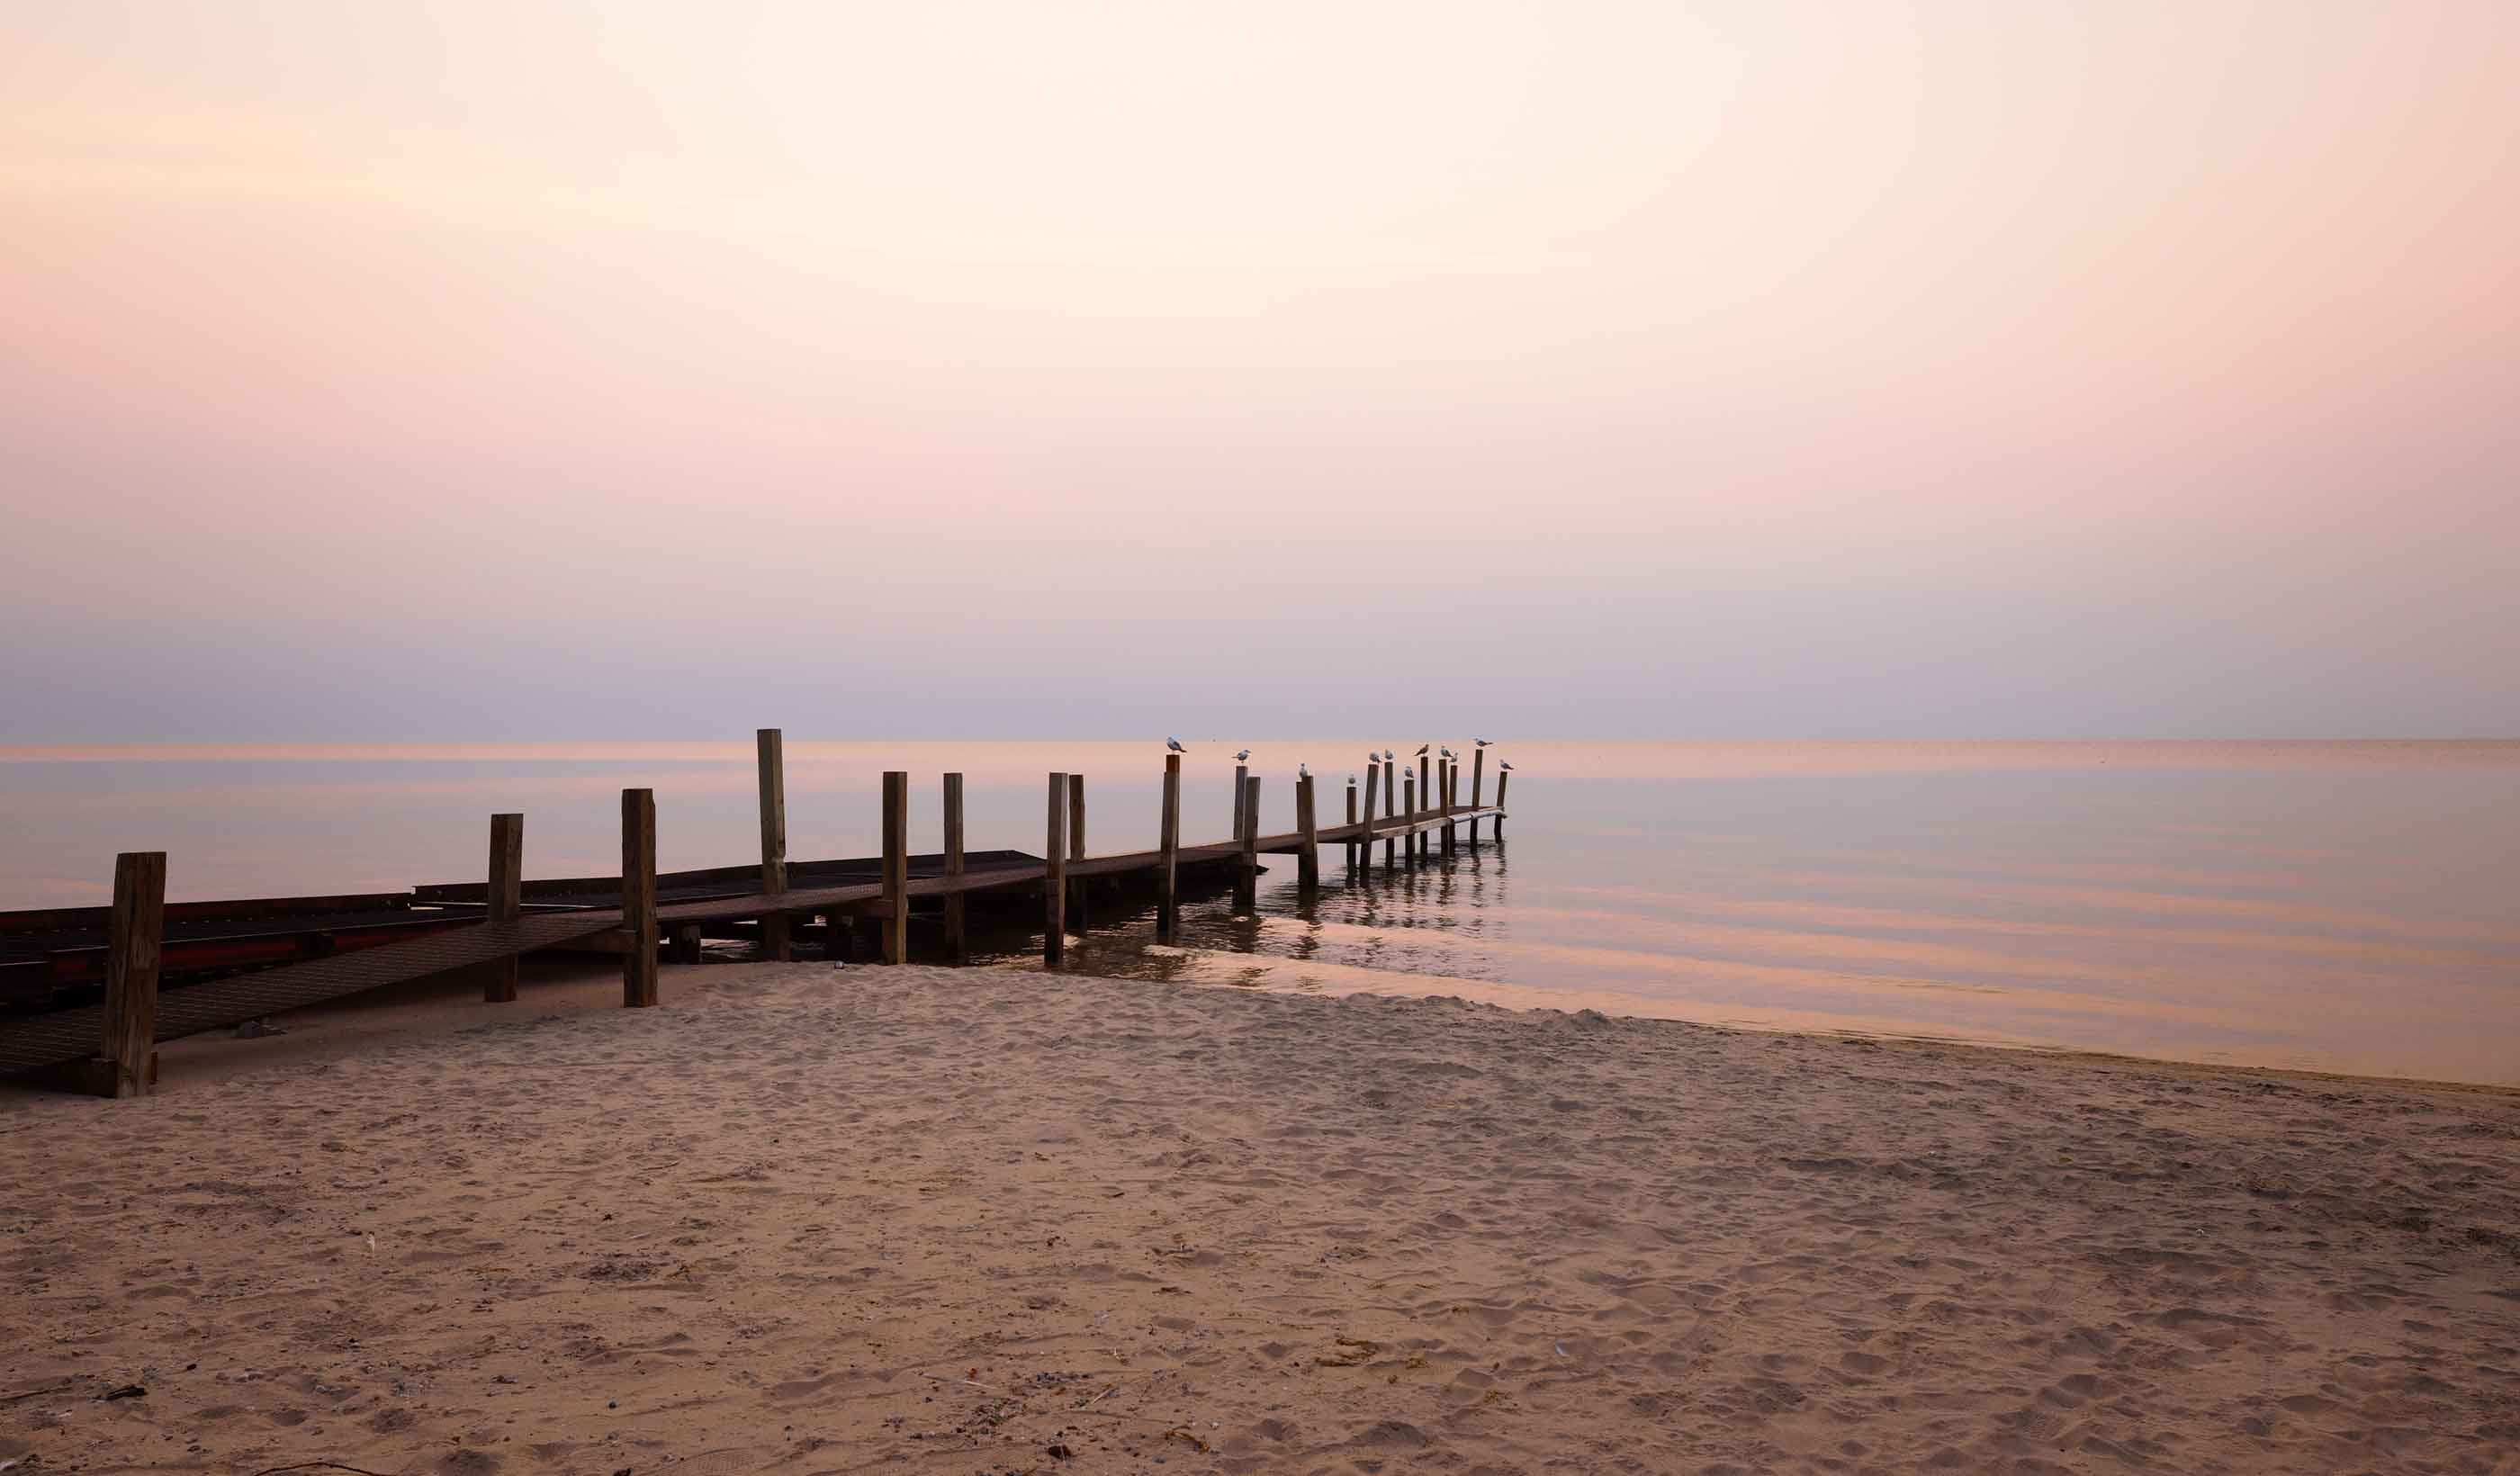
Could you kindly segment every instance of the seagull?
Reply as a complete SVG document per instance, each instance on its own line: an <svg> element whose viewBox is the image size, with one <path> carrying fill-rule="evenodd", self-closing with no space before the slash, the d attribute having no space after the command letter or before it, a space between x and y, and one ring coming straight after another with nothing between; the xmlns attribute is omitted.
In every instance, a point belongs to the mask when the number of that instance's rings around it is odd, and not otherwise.
<svg viewBox="0 0 2520 1476"><path fill-rule="evenodd" d="M1186 750L1178 738L1168 737L1166 740L1166 746L1168 751L1176 753L1186 753Z"/></svg>
<svg viewBox="0 0 2520 1476"><path fill-rule="evenodd" d="M1480 748L1483 748L1490 745L1490 740L1480 738L1474 739L1475 745Z"/></svg>
<svg viewBox="0 0 2520 1476"><path fill-rule="evenodd" d="M1372 768L1380 762L1379 756L1372 751L1369 751L1368 760L1368 764L1369 768Z"/></svg>
<svg viewBox="0 0 2520 1476"><path fill-rule="evenodd" d="M1238 751L1235 754L1235 758L1238 761L1247 761L1250 756L1250 751L1247 747Z"/></svg>
<svg viewBox="0 0 2520 1476"><path fill-rule="evenodd" d="M1510 772L1513 766L1508 761L1501 761L1500 766L1500 772Z"/></svg>
<svg viewBox="0 0 2520 1476"><path fill-rule="evenodd" d="M1388 763L1394 759L1395 755L1392 750L1384 750L1382 756L1383 762Z"/></svg>
<svg viewBox="0 0 2520 1476"><path fill-rule="evenodd" d="M1308 780L1311 778L1307 765L1299 762L1298 771L1299 779Z"/></svg>
<svg viewBox="0 0 2520 1476"><path fill-rule="evenodd" d="M1439 753L1442 758L1450 760L1456 757L1453 752L1448 746L1439 748Z"/></svg>
<svg viewBox="0 0 2520 1476"><path fill-rule="evenodd" d="M1347 784L1352 788L1357 784L1357 778L1352 772L1347 778Z"/></svg>
<svg viewBox="0 0 2520 1476"><path fill-rule="evenodd" d="M1430 744L1422 744L1413 756L1418 757L1425 757L1429 750Z"/></svg>

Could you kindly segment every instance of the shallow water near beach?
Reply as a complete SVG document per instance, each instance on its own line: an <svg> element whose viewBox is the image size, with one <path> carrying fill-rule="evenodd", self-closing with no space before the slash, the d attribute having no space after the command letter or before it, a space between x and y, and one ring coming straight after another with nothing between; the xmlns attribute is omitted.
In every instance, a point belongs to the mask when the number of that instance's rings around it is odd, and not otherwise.
<svg viewBox="0 0 2520 1476"><path fill-rule="evenodd" d="M1146 912L1099 900L1069 966L1099 972L1284 990L1412 992L1775 1028L1837 1030L2520 1086L2520 741L2330 743L1500 743L1516 764L1508 835L1418 868L1352 870L1328 848L1319 896L1300 897L1292 857L1271 857L1255 918L1213 897L1188 907L1179 947L1157 947ZM174 899L384 890L478 875L489 812L523 810L529 876L616 871L616 790L654 787L664 869L742 863L756 848L751 743L724 743L455 744L0 749L0 908L102 904L117 849L166 849ZM1044 849L1043 774L1086 774L1091 851L1152 845L1161 758L1151 743L818 743L790 737L788 755L791 858L866 855L876 849L877 779L888 767L913 773L915 849L938 843L937 773L967 773L972 848ZM1356 740L1253 743L1267 829L1291 828L1295 763L1321 775L1327 820L1338 817ZM1229 829L1233 739L1194 741L1186 771L1186 835L1220 839ZM1038 940L993 939L995 959L1029 957Z"/></svg>

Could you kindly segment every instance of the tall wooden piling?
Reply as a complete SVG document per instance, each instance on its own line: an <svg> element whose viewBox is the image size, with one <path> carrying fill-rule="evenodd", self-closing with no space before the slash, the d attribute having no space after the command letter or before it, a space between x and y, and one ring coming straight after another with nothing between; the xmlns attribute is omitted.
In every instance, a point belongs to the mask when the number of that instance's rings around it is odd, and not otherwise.
<svg viewBox="0 0 2520 1476"><path fill-rule="evenodd" d="M1418 755L1418 784L1417 793L1424 811L1432 812L1436 804L1436 795L1432 781L1431 758L1427 751L1421 750ZM1427 858L1430 837L1428 832L1421 830L1412 837L1418 856L1421 859Z"/></svg>
<svg viewBox="0 0 2520 1476"><path fill-rule="evenodd" d="M1500 812L1495 819L1493 834L1501 841L1505 820L1504 810L1509 773L1501 770L1495 801L1496 808Z"/></svg>
<svg viewBox="0 0 2520 1476"><path fill-rule="evenodd" d="M655 883L655 809L652 788L624 788L621 801L622 885L620 906L625 943L623 958L623 1004L632 1008L657 1005L657 955L658 927Z"/></svg>
<svg viewBox="0 0 2520 1476"><path fill-rule="evenodd" d="M1178 922L1178 853L1180 842L1181 754L1166 754L1159 825L1158 929L1158 940L1168 945L1176 941Z"/></svg>
<svg viewBox="0 0 2520 1476"><path fill-rule="evenodd" d="M1386 755L1382 765L1384 816L1388 820L1396 815L1399 795L1395 775L1394 760ZM1383 862L1387 871L1395 863L1395 842L1387 837L1383 842Z"/></svg>
<svg viewBox="0 0 2520 1476"><path fill-rule="evenodd" d="M964 777L960 772L943 775L943 873L949 878L965 874ZM944 898L944 927L948 952L953 962L960 963L968 961L967 918L967 897L960 891L951 891Z"/></svg>
<svg viewBox="0 0 2520 1476"><path fill-rule="evenodd" d="M1086 858L1085 776L1071 773L1069 777L1067 859L1072 863ZM1087 929L1086 883L1081 876L1069 881L1066 903L1066 923L1081 936Z"/></svg>
<svg viewBox="0 0 2520 1476"><path fill-rule="evenodd" d="M1471 770L1470 806L1474 811L1482 807L1483 793L1484 747L1474 746ZM1470 821L1468 840L1473 849L1477 847L1479 823L1475 818Z"/></svg>
<svg viewBox="0 0 2520 1476"><path fill-rule="evenodd" d="M487 872L485 920L491 923L516 922L520 916L521 843L521 814L495 814L491 817ZM512 953L483 966L483 998L485 1003L514 1002L518 996L518 956Z"/></svg>
<svg viewBox="0 0 2520 1476"><path fill-rule="evenodd" d="M157 1055L154 1048L163 926L165 852L119 853L117 856L106 960L106 985L100 1045L101 1058L87 1086L98 1096L133 1097L151 1095L157 1082Z"/></svg>
<svg viewBox="0 0 2520 1476"><path fill-rule="evenodd" d="M1409 823L1414 827L1418 817L1418 778L1414 772L1404 772L1402 779L1406 795L1406 813ZM1401 837L1401 852L1406 868L1413 869L1417 866L1418 857L1418 835L1414 829Z"/></svg>
<svg viewBox="0 0 2520 1476"><path fill-rule="evenodd" d="M1261 783L1259 777L1248 777L1245 782L1240 841L1240 862L1238 886L1238 905L1246 915L1256 913L1256 887L1258 869L1257 841L1260 827L1259 806Z"/></svg>
<svg viewBox="0 0 2520 1476"><path fill-rule="evenodd" d="M1066 854L1068 835L1066 809L1069 793L1066 774L1051 773L1048 778L1046 857L1044 963L1057 966L1062 960L1064 927L1063 905L1067 872Z"/></svg>
<svg viewBox="0 0 2520 1476"><path fill-rule="evenodd" d="M881 889L887 913L882 923L884 962L897 965L907 962L908 923L910 909L907 894L908 869L908 772L890 770L882 775L881 805L882 847Z"/></svg>
<svg viewBox="0 0 2520 1476"><path fill-rule="evenodd" d="M1317 890L1319 885L1319 839L1316 809L1314 777L1306 775L1299 778L1297 785L1297 825L1301 848L1298 854L1298 887L1306 894Z"/></svg>
<svg viewBox="0 0 2520 1476"><path fill-rule="evenodd" d="M1249 767L1245 764L1237 764L1234 773L1234 799L1231 836L1238 839L1242 835L1244 827L1245 793Z"/></svg>
<svg viewBox="0 0 2520 1476"><path fill-rule="evenodd" d="M1442 852L1449 857L1456 853L1458 840L1458 824L1449 818L1457 808L1458 788L1458 767L1456 761L1447 758L1443 763L1441 773L1442 794L1442 809L1447 819L1442 833Z"/></svg>
<svg viewBox="0 0 2520 1476"><path fill-rule="evenodd" d="M782 729L759 729L757 733L757 780L763 893L775 896L787 891L787 840L784 782L784 741ZM788 916L775 911L759 918L760 954L766 960L785 962L791 959Z"/></svg>
<svg viewBox="0 0 2520 1476"><path fill-rule="evenodd" d="M1345 820L1349 827L1354 827L1358 821L1358 788L1354 778L1351 774L1346 786ZM1356 869L1358 848L1353 840L1343 846L1343 857L1346 866L1351 872Z"/></svg>

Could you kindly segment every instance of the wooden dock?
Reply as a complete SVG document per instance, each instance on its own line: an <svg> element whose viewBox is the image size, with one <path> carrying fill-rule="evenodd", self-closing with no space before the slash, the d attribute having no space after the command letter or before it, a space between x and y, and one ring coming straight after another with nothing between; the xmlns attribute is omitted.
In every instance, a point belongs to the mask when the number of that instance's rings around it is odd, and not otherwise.
<svg viewBox="0 0 2520 1476"><path fill-rule="evenodd" d="M418 935L160 993L158 957L170 909L163 905L163 853L129 853L120 859L104 958L107 996L102 1003L0 1021L0 1076L51 1070L101 1096L145 1095L156 1077L154 1043L237 1025L282 1011L461 969L480 971L487 1003L515 1000L515 960L537 951L608 942L623 955L625 1006L653 1005L658 947L692 949L714 924L750 923L765 958L788 958L795 924L819 918L837 945L859 918L880 919L884 961L905 962L912 903L943 898L947 954L966 958L966 898L991 892L1038 893L1044 902L1044 959L1056 965L1067 931L1083 928L1084 882L1100 878L1142 878L1154 883L1158 936L1170 942L1178 925L1180 877L1186 870L1232 870L1238 907L1254 907L1260 856L1294 854L1302 891L1318 887L1321 847L1347 847L1352 866L1370 867L1374 841L1412 867L1428 862L1434 835L1451 855L1457 827L1487 820L1502 838L1502 783L1496 806L1462 805L1454 783L1420 790L1431 802L1373 816L1371 784L1364 817L1321 827L1310 776L1295 781L1296 830L1260 834L1261 779L1238 774L1236 836L1200 844L1180 844L1181 755L1167 754L1158 845L1150 850L1086 855L1083 776L1050 775L1044 858L963 851L962 775L943 776L946 851L914 867L907 851L908 774L883 776L883 855L870 877L859 864L787 864L783 753L776 730L762 730L760 750L763 865L656 876L652 790L623 790L623 875L523 883L517 874L522 817L493 816L487 883L420 887L414 896L466 914L431 917Z"/></svg>

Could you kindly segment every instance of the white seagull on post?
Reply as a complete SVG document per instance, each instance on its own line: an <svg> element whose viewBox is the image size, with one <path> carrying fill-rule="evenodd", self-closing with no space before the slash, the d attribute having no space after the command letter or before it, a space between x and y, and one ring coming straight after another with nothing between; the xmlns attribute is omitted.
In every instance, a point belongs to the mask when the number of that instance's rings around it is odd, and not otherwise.
<svg viewBox="0 0 2520 1476"><path fill-rule="evenodd" d="M1480 738L1474 739L1475 746L1481 748L1489 746L1491 740Z"/></svg>
<svg viewBox="0 0 2520 1476"><path fill-rule="evenodd" d="M1500 772L1510 772L1513 766L1508 761L1501 761L1500 766Z"/></svg>
<svg viewBox="0 0 2520 1476"><path fill-rule="evenodd" d="M1439 748L1439 755L1446 760L1451 760L1455 758L1453 751L1448 746Z"/></svg>
<svg viewBox="0 0 2520 1476"><path fill-rule="evenodd" d="M1166 740L1167 750L1174 753L1186 753L1186 750L1178 738L1174 737L1168 737Z"/></svg>
<svg viewBox="0 0 2520 1476"><path fill-rule="evenodd" d="M1247 747L1238 751L1235 754L1235 758L1238 761L1247 761L1250 756L1250 751Z"/></svg>
<svg viewBox="0 0 2520 1476"><path fill-rule="evenodd" d="M1299 779L1308 780L1311 778L1308 767L1304 764L1299 762L1298 771Z"/></svg>

